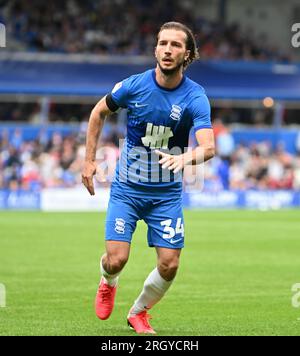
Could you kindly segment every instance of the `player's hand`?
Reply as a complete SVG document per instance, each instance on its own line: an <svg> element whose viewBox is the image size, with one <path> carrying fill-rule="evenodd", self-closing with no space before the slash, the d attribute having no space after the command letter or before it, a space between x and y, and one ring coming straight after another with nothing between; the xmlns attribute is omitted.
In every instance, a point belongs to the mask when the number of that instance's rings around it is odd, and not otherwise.
<svg viewBox="0 0 300 356"><path fill-rule="evenodd" d="M97 167L95 162L93 162L85 161L83 170L82 175L82 182L87 189L90 194L91 195L95 195L93 179L93 177L96 173L97 171Z"/></svg>
<svg viewBox="0 0 300 356"><path fill-rule="evenodd" d="M161 157L160 161L159 159L159 162L162 166L163 170L167 168L175 174L182 170L183 170L184 166L185 166L184 161L184 157L181 153L181 155L172 155L162 152L158 150L155 150L155 153Z"/></svg>

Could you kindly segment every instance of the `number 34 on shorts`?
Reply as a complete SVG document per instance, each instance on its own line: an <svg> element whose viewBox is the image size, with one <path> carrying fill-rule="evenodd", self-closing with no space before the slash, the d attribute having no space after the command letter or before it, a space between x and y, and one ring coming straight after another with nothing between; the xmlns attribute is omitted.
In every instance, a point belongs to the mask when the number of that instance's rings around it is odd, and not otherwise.
<svg viewBox="0 0 300 356"><path fill-rule="evenodd" d="M168 241L173 244L179 241L181 241L184 236L184 225L182 222L182 218L178 218L176 224L176 228L173 228L172 225L175 226L173 225L173 221L172 219L168 219L161 222L160 225L165 228L164 229L163 231L164 233L162 237L162 238Z"/></svg>

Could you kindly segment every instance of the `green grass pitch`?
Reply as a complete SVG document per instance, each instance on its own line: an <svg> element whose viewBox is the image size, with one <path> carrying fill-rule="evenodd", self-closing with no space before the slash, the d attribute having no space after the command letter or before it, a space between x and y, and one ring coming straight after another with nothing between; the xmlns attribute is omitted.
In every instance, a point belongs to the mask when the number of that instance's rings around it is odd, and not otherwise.
<svg viewBox="0 0 300 356"><path fill-rule="evenodd" d="M300 211L285 211L268 212L248 211L185 211L186 246L182 252L181 263L176 280L163 300L151 310L152 324L159 335L300 335L300 310L292 306L292 285L300 281ZM145 278L154 267L156 262L155 251L147 247L146 236L146 225L140 221L133 240L130 259L121 276L114 312L108 321L99 321L94 314L93 304L99 277L99 258L104 250L104 226L105 214L83 213L0 212L0 282L6 286L7 306L0 309L0 335L135 335L127 328L126 315L132 303L140 292Z"/></svg>

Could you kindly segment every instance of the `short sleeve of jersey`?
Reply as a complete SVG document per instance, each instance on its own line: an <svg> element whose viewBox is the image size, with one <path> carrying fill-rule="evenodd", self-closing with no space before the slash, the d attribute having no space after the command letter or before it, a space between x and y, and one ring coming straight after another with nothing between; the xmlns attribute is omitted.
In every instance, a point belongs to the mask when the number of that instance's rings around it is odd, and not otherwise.
<svg viewBox="0 0 300 356"><path fill-rule="evenodd" d="M123 108L127 108L128 104L129 94L130 93L131 77L128 78L116 84L113 89L111 93L111 96L113 100L118 106Z"/></svg>
<svg viewBox="0 0 300 356"><path fill-rule="evenodd" d="M211 119L211 110L209 101L206 95L204 94L200 94L202 95L197 95L193 100L191 104L191 110L193 122L194 127L195 131L206 128L212 128Z"/></svg>

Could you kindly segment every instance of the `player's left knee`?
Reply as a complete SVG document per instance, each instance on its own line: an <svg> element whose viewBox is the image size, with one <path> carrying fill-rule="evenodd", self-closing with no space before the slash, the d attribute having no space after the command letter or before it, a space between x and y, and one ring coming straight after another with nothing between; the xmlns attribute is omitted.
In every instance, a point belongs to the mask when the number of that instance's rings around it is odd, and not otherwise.
<svg viewBox="0 0 300 356"><path fill-rule="evenodd" d="M179 265L179 260L177 259L173 259L175 260L165 261L160 261L158 267L158 269L161 275L164 279L169 281L175 278Z"/></svg>

